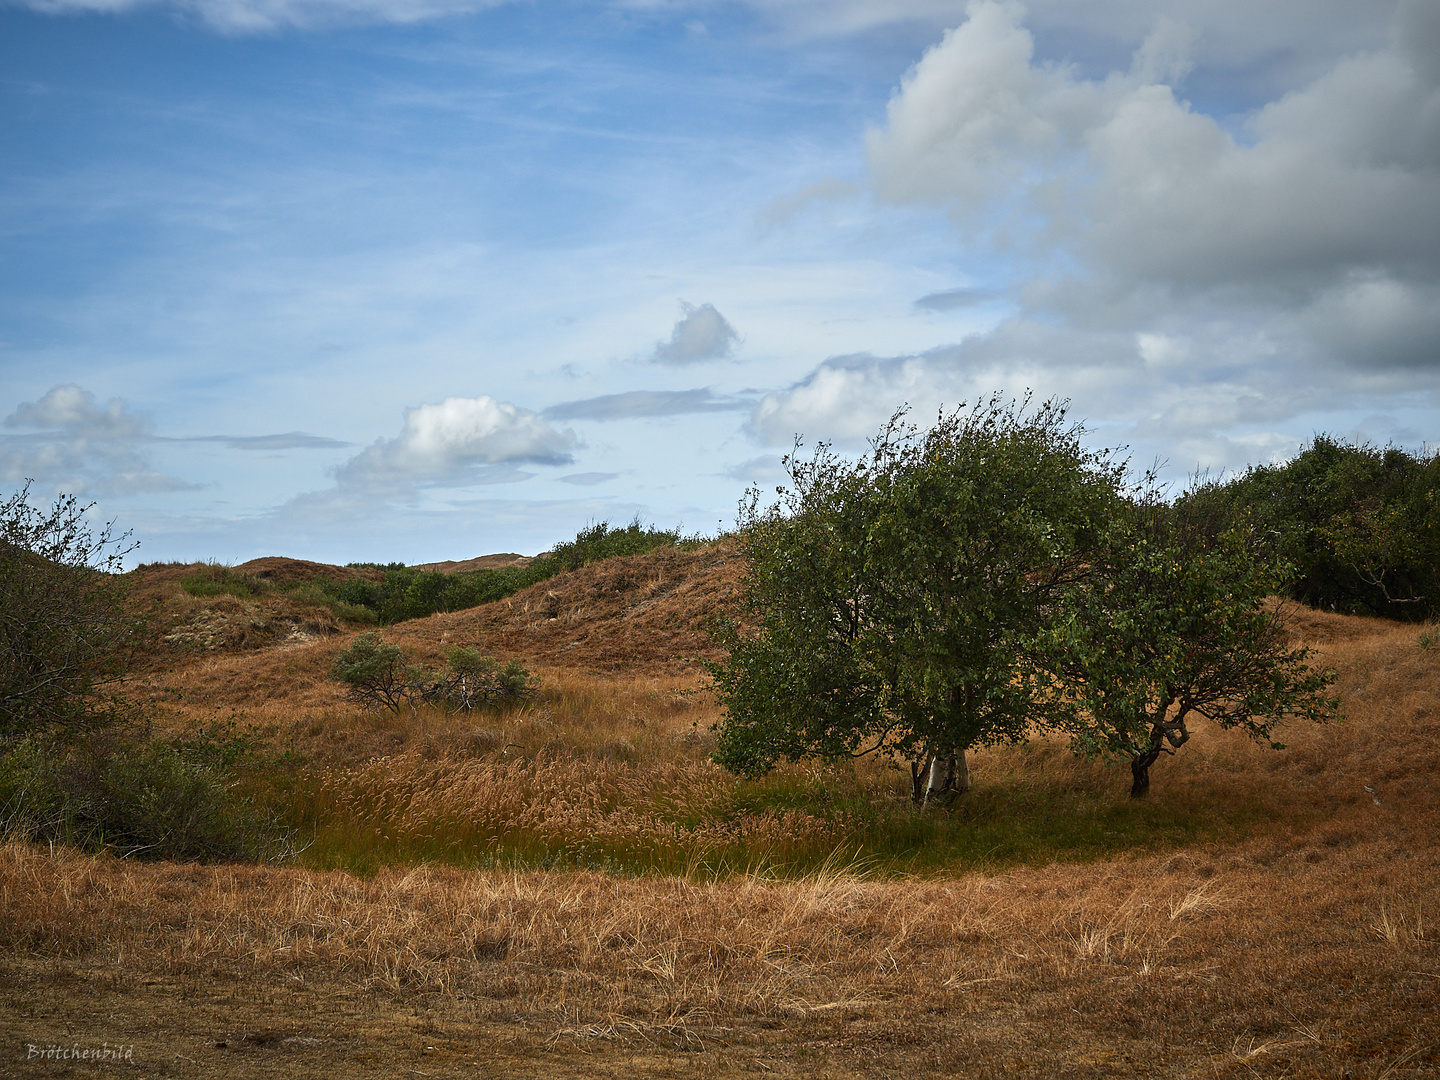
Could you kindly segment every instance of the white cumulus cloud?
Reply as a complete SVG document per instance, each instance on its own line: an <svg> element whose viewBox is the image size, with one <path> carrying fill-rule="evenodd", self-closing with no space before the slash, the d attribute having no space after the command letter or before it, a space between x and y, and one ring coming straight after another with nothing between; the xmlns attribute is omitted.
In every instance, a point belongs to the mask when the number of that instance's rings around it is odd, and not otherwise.
<svg viewBox="0 0 1440 1080"><path fill-rule="evenodd" d="M49 488L84 495L120 495L192 489L194 485L178 478L165 475L152 468L146 451L154 425L148 417L128 411L123 400L115 397L102 406L92 393L74 384L57 385L36 401L20 403L4 420L5 427L22 433L0 437L0 478L12 485L30 478Z"/></svg>
<svg viewBox="0 0 1440 1080"><path fill-rule="evenodd" d="M1393 47L1345 58L1307 86L1270 103L1248 118L1239 137L1213 117L1195 111L1160 79L1183 70L1188 33L1166 20L1136 54L1132 67L1098 80L1081 78L1065 66L1036 64L1020 6L983 0L970 6L968 19L921 58L889 105L886 126L869 136L868 152L878 194L891 202L946 204L968 235L1018 240L1077 259L1082 277L1109 278L1119 289L1170 288L1184 296L1208 291L1262 298L1279 310L1300 311L1360 272L1382 271L1401 285L1417 289L1440 278L1440 84L1413 44L1435 20L1414 3L1402 8Z"/></svg>
<svg viewBox="0 0 1440 1080"><path fill-rule="evenodd" d="M54 386L38 401L21 403L4 421L6 428L56 429L79 437L105 439L125 439L150 433L154 425L148 418L127 412L124 401L114 397L102 408L93 394L74 384Z"/></svg>
<svg viewBox="0 0 1440 1080"><path fill-rule="evenodd" d="M403 430L395 439L381 439L342 465L335 474L341 489L356 489L401 496L417 487L504 482L525 478L518 464L558 465L572 462L577 439L573 432L557 430L533 412L485 395L472 398L450 397L441 402L406 409Z"/></svg>

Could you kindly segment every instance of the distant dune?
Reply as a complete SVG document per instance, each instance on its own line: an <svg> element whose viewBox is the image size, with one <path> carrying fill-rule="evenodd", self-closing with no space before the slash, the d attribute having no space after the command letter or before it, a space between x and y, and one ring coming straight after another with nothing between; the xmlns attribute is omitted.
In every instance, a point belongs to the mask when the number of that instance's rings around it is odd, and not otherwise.
<svg viewBox="0 0 1440 1080"><path fill-rule="evenodd" d="M531 562L534 557L511 553L497 553L459 561L449 560L418 565L413 568L428 571L435 571L446 574L516 566L522 567Z"/></svg>

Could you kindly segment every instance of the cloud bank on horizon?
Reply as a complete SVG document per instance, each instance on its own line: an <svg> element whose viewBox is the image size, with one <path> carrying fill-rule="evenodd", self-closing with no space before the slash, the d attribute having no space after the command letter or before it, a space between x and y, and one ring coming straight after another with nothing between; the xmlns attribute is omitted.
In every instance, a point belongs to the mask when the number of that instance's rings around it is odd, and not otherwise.
<svg viewBox="0 0 1440 1080"><path fill-rule="evenodd" d="M463 0L19 0L0 12L18 34L7 132L28 165L0 187L37 272L23 279L2 267L0 473L117 501L165 554L227 558L269 553L411 561L547 546L593 518L724 522L746 482L771 482L796 436L857 448L903 403L918 417L998 391L1070 399L1101 440L1186 471L1240 468L1288 454L1315 432L1415 446L1436 441L1440 363L1440 4L1434 0L1121 3L769 0L715 5L624 0L547 20L544 6ZM69 34L107 18L156 70L121 95L82 69ZM177 35L211 58L212 75L161 60ZM132 135L110 135L113 110L132 110ZM245 65L260 54L281 74L257 81ZM69 122L79 150L44 134Z"/></svg>

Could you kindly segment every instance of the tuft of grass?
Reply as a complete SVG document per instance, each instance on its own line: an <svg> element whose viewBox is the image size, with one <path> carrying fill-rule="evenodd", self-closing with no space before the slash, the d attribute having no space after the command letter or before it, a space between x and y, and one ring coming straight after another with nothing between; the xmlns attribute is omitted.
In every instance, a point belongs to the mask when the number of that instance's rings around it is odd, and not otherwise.
<svg viewBox="0 0 1440 1080"><path fill-rule="evenodd" d="M1429 652L1440 644L1440 626L1433 621L1426 623L1419 632L1416 638L1416 644L1423 651Z"/></svg>

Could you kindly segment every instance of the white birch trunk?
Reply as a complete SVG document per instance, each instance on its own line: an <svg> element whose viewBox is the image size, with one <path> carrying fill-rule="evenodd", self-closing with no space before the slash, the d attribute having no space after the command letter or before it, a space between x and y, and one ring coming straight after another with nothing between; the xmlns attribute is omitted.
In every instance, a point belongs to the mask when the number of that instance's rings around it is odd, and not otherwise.
<svg viewBox="0 0 1440 1080"><path fill-rule="evenodd" d="M922 806L928 806L932 801L944 799L948 802L970 790L970 777L967 758L964 749L927 754L924 768L921 774L923 795L920 801Z"/></svg>
<svg viewBox="0 0 1440 1080"><path fill-rule="evenodd" d="M924 799L922 805L928 806L932 800L936 798L943 792L945 785L948 755L932 753L928 756L929 766L926 772Z"/></svg>

